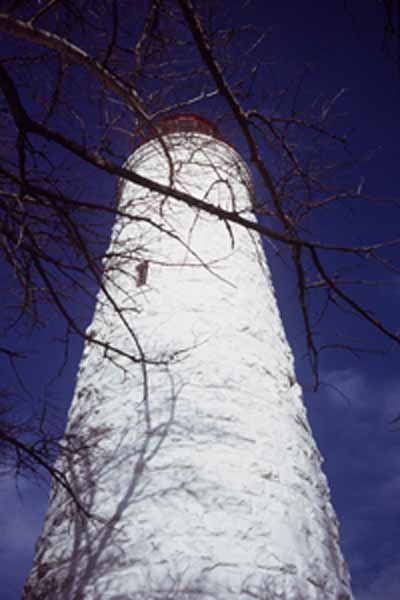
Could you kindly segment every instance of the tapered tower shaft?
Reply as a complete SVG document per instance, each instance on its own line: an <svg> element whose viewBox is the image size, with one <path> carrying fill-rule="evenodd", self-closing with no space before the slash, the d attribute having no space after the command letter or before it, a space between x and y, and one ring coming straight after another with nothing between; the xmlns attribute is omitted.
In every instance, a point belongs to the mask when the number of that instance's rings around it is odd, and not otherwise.
<svg viewBox="0 0 400 600"><path fill-rule="evenodd" d="M314 443L294 372L292 355L285 336L259 235L174 199L124 181L120 184L119 217L115 224L104 272L111 274L99 296L90 332L105 344L86 343L66 434L69 446L77 450L62 460L78 497L93 517L85 520L64 492L54 490L33 571L26 587L25 598L55 598L95 600L239 599L344 600L351 597L347 570L338 545L337 525L318 451ZM128 160L127 167L145 177L180 190L211 205L235 211L252 220L253 190L248 170L237 152L219 138L214 127L197 117L186 116L163 122L158 136L141 145ZM121 268L121 251L127 255Z"/></svg>

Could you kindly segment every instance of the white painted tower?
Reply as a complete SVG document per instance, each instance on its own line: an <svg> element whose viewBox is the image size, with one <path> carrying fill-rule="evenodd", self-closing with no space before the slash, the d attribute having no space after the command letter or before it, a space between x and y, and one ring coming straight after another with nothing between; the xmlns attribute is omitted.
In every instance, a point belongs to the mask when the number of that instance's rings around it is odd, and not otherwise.
<svg viewBox="0 0 400 600"><path fill-rule="evenodd" d="M94 518L84 519L63 490L53 490L44 530L38 544L34 567L25 588L24 599L101 600L276 600L343 600L351 598L348 572L339 548L337 525L318 451L311 433L260 240L258 235L174 200L127 182L120 182L120 216L114 226L106 272L115 264L115 254L126 248L126 263L100 293L90 331L121 350L118 355L92 343L86 343L66 433L69 447L78 449L62 460L77 495ZM157 127L162 136L143 142L126 163L132 171L254 220L250 174L237 152L220 139L213 125L195 115L181 115L164 121Z"/></svg>

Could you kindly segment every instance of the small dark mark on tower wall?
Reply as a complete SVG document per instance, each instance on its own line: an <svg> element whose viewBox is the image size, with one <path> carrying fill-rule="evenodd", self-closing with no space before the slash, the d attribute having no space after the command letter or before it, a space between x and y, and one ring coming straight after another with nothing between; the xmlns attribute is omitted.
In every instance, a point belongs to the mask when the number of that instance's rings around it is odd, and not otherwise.
<svg viewBox="0 0 400 600"><path fill-rule="evenodd" d="M147 280L149 265L149 261L145 260L140 263L136 266L136 281L137 287L140 287L146 284Z"/></svg>

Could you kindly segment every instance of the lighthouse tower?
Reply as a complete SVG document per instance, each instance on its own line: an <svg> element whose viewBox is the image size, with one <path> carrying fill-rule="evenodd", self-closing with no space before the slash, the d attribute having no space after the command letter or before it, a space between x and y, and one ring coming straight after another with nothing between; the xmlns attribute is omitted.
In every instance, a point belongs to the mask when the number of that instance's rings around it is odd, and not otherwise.
<svg viewBox="0 0 400 600"><path fill-rule="evenodd" d="M64 452L58 466L66 471L76 497L91 517L87 518L68 494L54 486L42 536L38 543L34 567L25 587L24 599L101 600L349 600L351 596L348 572L339 548L337 524L319 454L311 433L259 235L192 205L124 180L120 184L118 214L105 264L108 277L98 295L95 313L88 334L69 417ZM186 193L212 207L233 211L253 221L251 176L237 151L221 139L214 125L196 115L180 115L159 123L156 135L141 144L127 161L126 167L143 177Z"/></svg>

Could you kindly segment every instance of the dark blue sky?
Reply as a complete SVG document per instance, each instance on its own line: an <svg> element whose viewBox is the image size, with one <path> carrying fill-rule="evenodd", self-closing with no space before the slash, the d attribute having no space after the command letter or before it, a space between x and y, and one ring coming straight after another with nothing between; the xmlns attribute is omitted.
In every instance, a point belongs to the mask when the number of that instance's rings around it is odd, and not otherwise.
<svg viewBox="0 0 400 600"><path fill-rule="evenodd" d="M325 460L325 470L329 478L333 500L341 525L342 547L352 573L354 590L357 600L392 600L400 598L400 501L400 432L391 432L390 419L400 412L400 389L399 350L391 344L385 346L392 352L384 355L362 354L358 359L345 352L328 353L322 362L322 384L318 393L311 393L308 363L304 356L304 342L296 296L291 277L280 261L270 256L279 300L288 335L295 352L299 378L305 384L305 397L314 432ZM265 13L260 12L261 2L247 2L248 21L270 32L268 42L263 46L264 58L273 65L271 76L276 84L293 79L306 63L312 67L307 75L305 88L310 98L317 95L332 96L342 89L346 90L337 105L346 117L344 128L352 130L352 151L355 155L373 157L358 168L357 174L365 178L368 192L381 200L399 198L399 126L400 77L395 61L382 52L383 32L382 9L372 0L339 0L265 3ZM47 489L21 480L19 496L12 481L3 480L0 487L0 502L3 508L0 518L0 597L4 600L17 600L32 559L33 545L40 530L46 505ZM45 386L61 361L54 339L57 327L44 331L29 343L37 349L29 367L30 385L47 394L60 405L66 406L71 398L81 345L75 342L63 379L49 389ZM390 234L398 235L399 211L394 204L382 207L378 204L357 211L345 224L333 218L332 229L354 227L355 243L361 235L374 242ZM400 285L379 289L378 299L392 322L396 322L400 295ZM326 323L325 335L334 334L337 324L331 320ZM377 342L371 332L371 345Z"/></svg>

